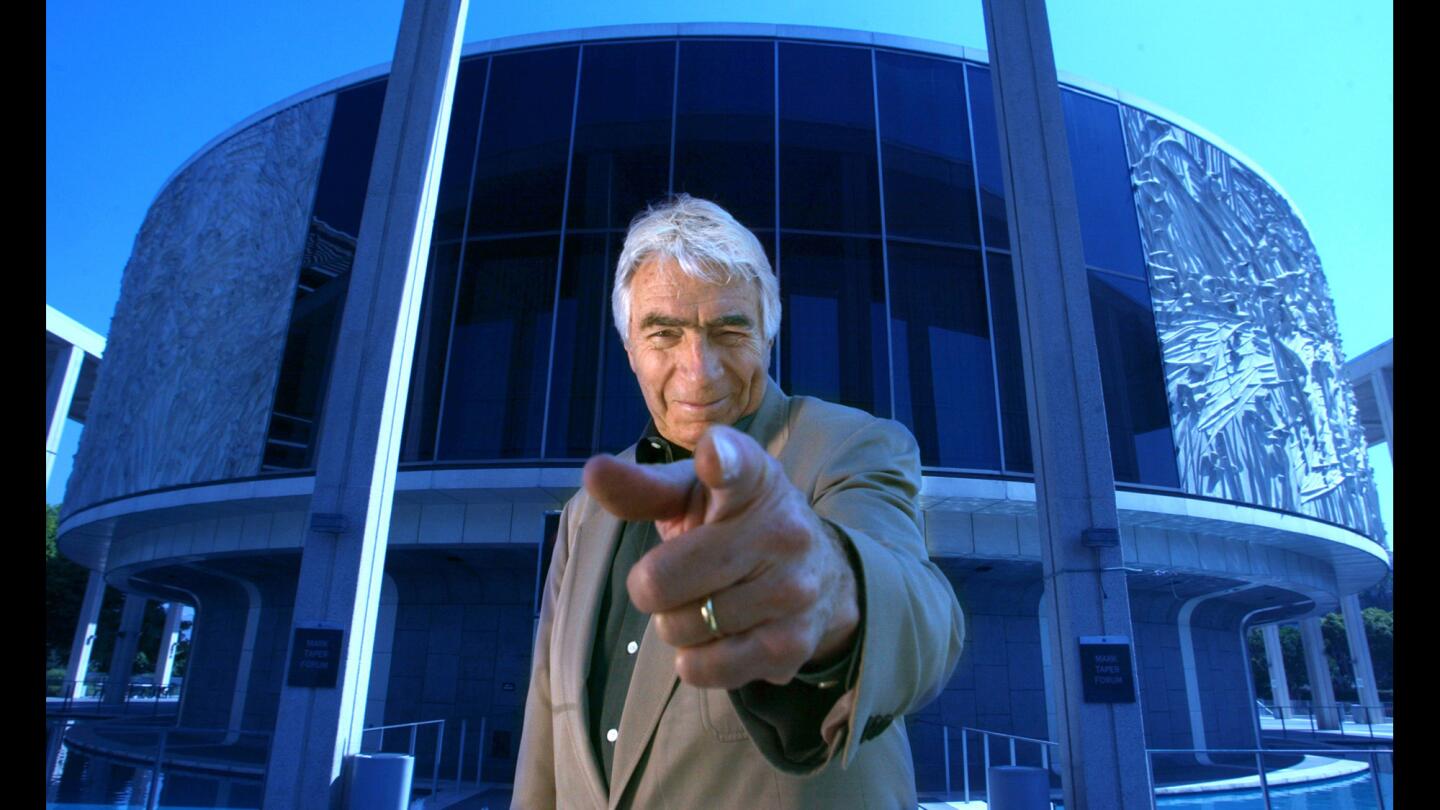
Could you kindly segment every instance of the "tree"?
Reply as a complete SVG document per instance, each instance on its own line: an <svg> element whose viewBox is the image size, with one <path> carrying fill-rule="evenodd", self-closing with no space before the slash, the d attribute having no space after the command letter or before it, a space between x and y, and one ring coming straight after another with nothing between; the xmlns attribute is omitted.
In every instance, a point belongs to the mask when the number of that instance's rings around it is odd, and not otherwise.
<svg viewBox="0 0 1440 810"><path fill-rule="evenodd" d="M1339 613L1329 613L1323 619L1321 625L1323 638L1336 701L1355 701L1357 697L1354 674L1343 615Z"/></svg>
<svg viewBox="0 0 1440 810"><path fill-rule="evenodd" d="M56 542L59 506L46 504L45 578L46 588L46 606L45 642L47 664L53 661L63 668L68 661L70 648L89 576L88 570L59 554Z"/></svg>
<svg viewBox="0 0 1440 810"><path fill-rule="evenodd" d="M1377 689L1382 692L1393 692L1393 611L1370 606L1361 612L1366 625L1366 635L1370 648Z"/></svg>
<svg viewBox="0 0 1440 810"><path fill-rule="evenodd" d="M59 505L46 504L46 554L45 567L46 599L45 650L47 670L66 667L90 573L88 569L59 554L57 542ZM108 670L125 594L108 587L104 595L90 660L90 670ZM158 648L160 634L163 630L165 612L158 603L150 602L147 607L136 657L134 673L154 672L152 657Z"/></svg>
<svg viewBox="0 0 1440 810"><path fill-rule="evenodd" d="M1321 626L1336 701L1359 701L1343 615L1339 613L1330 613L1323 618ZM1393 690L1393 612L1376 607L1369 607L1362 611L1377 687L1385 700ZM1292 626L1282 626L1279 631L1288 685L1293 699L1307 699L1310 693L1299 630ZM1268 673L1269 669L1261 629L1253 628L1248 637L1250 663L1258 698L1273 699Z"/></svg>
<svg viewBox="0 0 1440 810"><path fill-rule="evenodd" d="M1376 607L1388 612L1393 612L1393 566L1381 581L1367 590L1359 594L1359 600L1362 608Z"/></svg>
<svg viewBox="0 0 1440 810"><path fill-rule="evenodd" d="M1279 627L1279 635L1287 685L1292 700L1308 699L1310 692L1303 654L1303 646L1298 628L1289 625ZM1269 668L1261 629L1257 627L1251 629L1247 638L1253 679L1258 698L1273 699L1269 675Z"/></svg>

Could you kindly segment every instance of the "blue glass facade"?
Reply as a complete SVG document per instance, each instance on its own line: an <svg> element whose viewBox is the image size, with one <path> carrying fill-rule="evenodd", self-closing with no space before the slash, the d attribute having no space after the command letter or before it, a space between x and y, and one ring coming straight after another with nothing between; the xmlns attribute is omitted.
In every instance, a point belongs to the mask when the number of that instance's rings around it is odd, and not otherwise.
<svg viewBox="0 0 1440 810"><path fill-rule="evenodd" d="M758 234L780 275L784 313L773 373L789 393L819 396L902 421L914 431L929 470L1024 475L1032 471L1018 328L989 72L958 59L850 45L754 39L661 39L551 46L462 60L440 193L402 457L406 463L570 462L631 444L647 415L608 311L610 282L628 221L647 204L677 190L718 201ZM1176 488L1175 456L1119 117L1115 105L1068 90L1063 93L1073 151L1093 157L1075 164L1117 480ZM351 111L374 85L341 90L330 143L338 151L360 125ZM282 375L323 391L323 352L294 350ZM357 177L326 172L316 201L346 197L357 214L364 187ZM267 455L267 469L302 469L310 463L307 435L290 433L284 451ZM278 397L272 439L278 437L289 400Z"/></svg>

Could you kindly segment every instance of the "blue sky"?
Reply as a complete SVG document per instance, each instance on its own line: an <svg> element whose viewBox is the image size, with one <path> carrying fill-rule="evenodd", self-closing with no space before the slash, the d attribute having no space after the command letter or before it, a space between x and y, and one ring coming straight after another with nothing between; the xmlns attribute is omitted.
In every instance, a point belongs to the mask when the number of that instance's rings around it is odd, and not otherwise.
<svg viewBox="0 0 1440 810"><path fill-rule="evenodd" d="M1333 294L1345 352L1351 358L1393 336L1393 51L1391 6L1325 0L1173 0L1161 3L1132 0L1051 1L1049 10L1058 69L1123 90L1198 123L1256 162L1286 191L1309 227ZM46 302L104 335L120 290L121 273L149 203L172 172L208 141L246 117L294 93L390 58L402 3L256 0L242 4L204 4L166 0L135 4L51 0L46 7ZM985 47L980 0L859 2L853 0L640 2L593 3L564 0L542 4L473 4L465 41L554 29L651 22L742 21L855 28ZM1386 451L1371 452L1389 523L1390 464ZM58 497L75 446L73 425L57 466L51 497Z"/></svg>

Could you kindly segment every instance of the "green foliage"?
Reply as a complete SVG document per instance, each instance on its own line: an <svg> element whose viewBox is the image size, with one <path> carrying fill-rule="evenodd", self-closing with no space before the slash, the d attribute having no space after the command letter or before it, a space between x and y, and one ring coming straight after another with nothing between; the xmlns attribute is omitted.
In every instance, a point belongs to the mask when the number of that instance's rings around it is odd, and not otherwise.
<svg viewBox="0 0 1440 810"><path fill-rule="evenodd" d="M1366 635L1370 648L1377 689L1383 692L1393 692L1393 653L1394 649L1393 634L1393 611L1370 606L1362 611L1362 616L1366 626ZM1386 699L1382 694L1382 700Z"/></svg>
<svg viewBox="0 0 1440 810"><path fill-rule="evenodd" d="M58 529L58 505L46 504L46 557L47 563L58 555L56 540Z"/></svg>
<svg viewBox="0 0 1440 810"><path fill-rule="evenodd" d="M1308 679L1305 668L1302 641L1297 627L1287 625L1279 628L1279 636L1285 669L1287 686L1292 700L1309 699ZM1273 695L1269 677L1269 670L1261 628L1251 628L1247 639L1252 673L1257 695L1260 699L1273 700Z"/></svg>
<svg viewBox="0 0 1440 810"><path fill-rule="evenodd" d="M68 656L89 575L88 570L59 554L56 542L58 518L58 506L46 504L45 612L45 640L47 664L53 660L60 666L64 666Z"/></svg>
<svg viewBox="0 0 1440 810"><path fill-rule="evenodd" d="M1362 611L1378 690L1382 700L1393 700L1393 612L1376 607L1369 607ZM1336 701L1359 701L1342 613L1330 613L1322 619L1321 627ZM1288 686L1293 700L1309 699L1310 692L1300 633L1297 627L1287 625L1280 628L1279 632ZM1273 699L1262 632L1259 628L1253 628L1248 637L1250 664L1258 697L1268 700Z"/></svg>
<svg viewBox="0 0 1440 810"><path fill-rule="evenodd" d="M1356 701L1357 697L1354 674L1343 616L1338 613L1329 613L1322 619L1321 626L1323 639L1336 701Z"/></svg>
<svg viewBox="0 0 1440 810"><path fill-rule="evenodd" d="M1362 609L1376 607L1388 612L1393 612L1393 568L1381 581L1359 595L1359 599Z"/></svg>
<svg viewBox="0 0 1440 810"><path fill-rule="evenodd" d="M56 542L59 506L46 504L46 559L45 564L46 606L45 639L47 668L66 667L90 573L88 569L59 554ZM124 594L112 588L107 588L104 595L90 659L90 669L104 671L108 668L118 630ZM156 654L165 619L165 612L160 604L152 601L148 603L142 624L134 670L136 674L154 671L153 658Z"/></svg>

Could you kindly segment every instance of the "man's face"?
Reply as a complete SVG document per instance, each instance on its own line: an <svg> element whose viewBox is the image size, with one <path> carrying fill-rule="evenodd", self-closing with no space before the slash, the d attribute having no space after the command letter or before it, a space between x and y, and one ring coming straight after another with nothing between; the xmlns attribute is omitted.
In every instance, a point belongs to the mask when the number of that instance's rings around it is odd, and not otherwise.
<svg viewBox="0 0 1440 810"><path fill-rule="evenodd" d="M726 285L715 285L684 275L670 259L651 260L641 265L632 277L628 356L658 431L666 438L692 451L709 425L730 425L758 409L766 389L769 353L760 323L758 291L753 284L739 280Z"/></svg>

